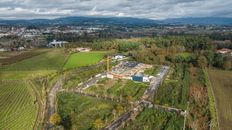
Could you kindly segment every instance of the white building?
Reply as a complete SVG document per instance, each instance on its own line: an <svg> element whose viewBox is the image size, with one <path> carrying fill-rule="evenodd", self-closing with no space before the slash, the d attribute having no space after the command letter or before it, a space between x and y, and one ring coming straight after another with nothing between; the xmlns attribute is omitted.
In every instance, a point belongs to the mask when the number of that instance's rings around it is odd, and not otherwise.
<svg viewBox="0 0 232 130"><path fill-rule="evenodd" d="M5 52L6 50L7 49L1 48L0 47L0 52Z"/></svg>
<svg viewBox="0 0 232 130"><path fill-rule="evenodd" d="M58 41L54 40L48 44L50 45L48 46L55 47L61 47L65 44L69 42L65 41Z"/></svg>
<svg viewBox="0 0 232 130"><path fill-rule="evenodd" d="M18 47L19 52L20 51L25 49L25 47Z"/></svg>
<svg viewBox="0 0 232 130"><path fill-rule="evenodd" d="M76 51L83 52L90 52L92 50L89 48L76 48Z"/></svg>
<svg viewBox="0 0 232 130"><path fill-rule="evenodd" d="M120 60L125 58L125 56L121 55L116 55L112 58L115 60Z"/></svg>

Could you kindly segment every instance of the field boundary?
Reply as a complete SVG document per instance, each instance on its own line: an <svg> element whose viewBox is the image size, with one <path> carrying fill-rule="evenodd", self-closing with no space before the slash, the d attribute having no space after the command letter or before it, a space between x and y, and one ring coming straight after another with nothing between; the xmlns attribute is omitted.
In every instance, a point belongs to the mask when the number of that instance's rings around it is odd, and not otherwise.
<svg viewBox="0 0 232 130"><path fill-rule="evenodd" d="M210 129L216 130L220 130L220 126L218 118L218 114L217 105L215 98L214 92L213 91L211 82L209 78L209 76L207 70L208 69L203 69L203 71L206 79L205 83L206 81L207 91L208 89L208 94L210 109L209 108L212 120L212 124L210 125Z"/></svg>
<svg viewBox="0 0 232 130"><path fill-rule="evenodd" d="M34 85L30 80L27 80L27 82L30 86L28 87L32 86L31 87L36 97L36 99L38 103L38 109L36 118L35 123L33 127L34 130L38 128L40 120L40 117L42 121L43 119L43 117L41 117L45 114L41 114L44 112L42 105L41 95L40 94L37 89Z"/></svg>

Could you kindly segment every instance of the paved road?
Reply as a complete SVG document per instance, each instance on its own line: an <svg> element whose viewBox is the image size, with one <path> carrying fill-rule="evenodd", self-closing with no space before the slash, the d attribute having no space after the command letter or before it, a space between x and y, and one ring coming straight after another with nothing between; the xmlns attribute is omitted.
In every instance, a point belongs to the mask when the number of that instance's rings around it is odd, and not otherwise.
<svg viewBox="0 0 232 130"><path fill-rule="evenodd" d="M62 88L62 80L64 79L60 78L51 89L49 92L48 97L47 107L48 111L46 116L44 116L48 118L46 120L46 124L47 124L49 125L44 128L48 129L52 126L48 123L49 121L49 117L56 112L56 93L60 91ZM98 67L102 65L104 63L98 63L98 64L86 67L83 67L83 68L76 70L78 71L74 73L76 73L84 71L91 69L97 68ZM67 79L65 80L68 80L68 77L66 77ZM91 83L93 83L92 81Z"/></svg>
<svg viewBox="0 0 232 130"><path fill-rule="evenodd" d="M158 109L156 108L161 109L163 109L170 112L174 112L183 116L185 116L186 113L181 109L176 108L172 107L164 106L157 104L153 104L153 103L148 101L142 100L141 104L142 103L145 105L143 106L148 106L149 108L153 108Z"/></svg>
<svg viewBox="0 0 232 130"><path fill-rule="evenodd" d="M49 104L48 109L48 117L49 117L53 114L54 114L56 110L55 111L56 105L56 94L62 87L62 80L60 80L62 79L58 80L54 86L52 88L49 93L48 102L48 106Z"/></svg>
<svg viewBox="0 0 232 130"><path fill-rule="evenodd" d="M158 76L155 76L152 80L150 84L150 86L144 93L142 99L145 100L152 101L155 94L156 89L161 85L163 81L165 76L168 72L169 68L168 66L163 66L160 71L157 75Z"/></svg>
<svg viewBox="0 0 232 130"><path fill-rule="evenodd" d="M56 111L56 93L62 89L62 79L59 79L55 84L50 91L48 95L47 109L48 109L46 118L45 121L46 119L45 125L45 129L47 130L51 128L52 128L52 124L49 123L49 119L51 115L53 115Z"/></svg>
<svg viewBox="0 0 232 130"><path fill-rule="evenodd" d="M102 75L106 75L106 73L104 72L100 74L97 75L99 76L96 76L92 77L81 85L75 88L77 89L74 90L84 90L88 88L93 86L95 84L100 80L103 79L101 77Z"/></svg>
<svg viewBox="0 0 232 130"><path fill-rule="evenodd" d="M143 107L141 103L137 104L139 105L135 105L137 106L135 107L122 115L116 120L106 127L102 129L104 130L117 130L126 122L135 118L143 109Z"/></svg>

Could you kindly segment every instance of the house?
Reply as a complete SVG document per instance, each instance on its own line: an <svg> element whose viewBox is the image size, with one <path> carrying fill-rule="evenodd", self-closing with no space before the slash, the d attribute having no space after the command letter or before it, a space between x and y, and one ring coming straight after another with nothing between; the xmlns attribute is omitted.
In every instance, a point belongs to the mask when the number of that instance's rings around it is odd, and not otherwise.
<svg viewBox="0 0 232 130"><path fill-rule="evenodd" d="M60 41L52 40L54 41L50 42L48 46L53 47L61 47L65 44L69 42L65 41Z"/></svg>
<svg viewBox="0 0 232 130"><path fill-rule="evenodd" d="M8 51L6 49L2 48L0 48L0 52L3 52Z"/></svg>
<svg viewBox="0 0 232 130"><path fill-rule="evenodd" d="M217 50L217 53L224 54L230 53L231 51L232 50L227 48L224 48Z"/></svg>
<svg viewBox="0 0 232 130"><path fill-rule="evenodd" d="M123 55L116 55L112 58L115 60L120 60L125 58L125 56Z"/></svg>
<svg viewBox="0 0 232 130"><path fill-rule="evenodd" d="M81 52L90 52L92 50L89 48L76 48L76 51Z"/></svg>
<svg viewBox="0 0 232 130"><path fill-rule="evenodd" d="M25 49L25 47L18 47L18 50L21 51Z"/></svg>

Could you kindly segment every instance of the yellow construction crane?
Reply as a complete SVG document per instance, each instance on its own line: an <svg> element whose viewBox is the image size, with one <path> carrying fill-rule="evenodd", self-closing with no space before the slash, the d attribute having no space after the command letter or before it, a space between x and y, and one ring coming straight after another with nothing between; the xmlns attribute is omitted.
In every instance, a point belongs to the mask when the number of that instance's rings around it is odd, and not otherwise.
<svg viewBox="0 0 232 130"><path fill-rule="evenodd" d="M108 55L107 58L107 72L108 74L111 70L111 66L110 68L111 62L111 56Z"/></svg>

